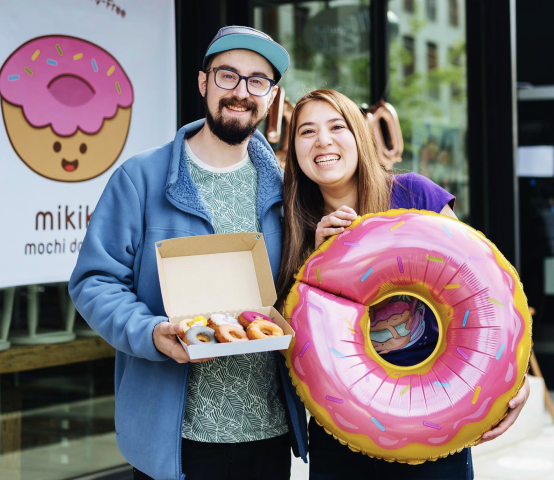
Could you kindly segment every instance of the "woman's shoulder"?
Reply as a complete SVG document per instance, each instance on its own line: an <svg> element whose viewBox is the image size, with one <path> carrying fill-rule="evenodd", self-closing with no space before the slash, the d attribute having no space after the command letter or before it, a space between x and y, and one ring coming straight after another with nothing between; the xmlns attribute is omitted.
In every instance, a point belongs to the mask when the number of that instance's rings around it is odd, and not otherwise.
<svg viewBox="0 0 554 480"><path fill-rule="evenodd" d="M412 208L430 210L440 212L445 205L450 203L453 208L455 197L430 179L413 171L392 176L394 180L391 202L392 208Z"/></svg>

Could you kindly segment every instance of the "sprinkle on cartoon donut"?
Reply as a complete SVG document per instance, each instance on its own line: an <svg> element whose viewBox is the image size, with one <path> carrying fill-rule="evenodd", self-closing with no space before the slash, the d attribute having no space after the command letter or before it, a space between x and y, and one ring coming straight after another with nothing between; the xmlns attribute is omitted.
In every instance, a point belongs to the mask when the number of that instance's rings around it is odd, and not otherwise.
<svg viewBox="0 0 554 480"><path fill-rule="evenodd" d="M24 163L37 174L52 180L67 182L77 182L89 180L102 174L114 164L124 147L128 134L134 97L132 85L122 67L113 56L93 43L74 37L55 35L35 38L22 45L5 61L0 70L0 93L2 112L7 133L13 148Z"/></svg>

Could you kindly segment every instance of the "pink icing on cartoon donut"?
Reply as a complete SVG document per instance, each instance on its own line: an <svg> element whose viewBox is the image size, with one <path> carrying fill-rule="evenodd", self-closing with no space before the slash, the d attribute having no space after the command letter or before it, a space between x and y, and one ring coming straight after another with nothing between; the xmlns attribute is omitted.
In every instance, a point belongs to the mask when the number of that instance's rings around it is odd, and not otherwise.
<svg viewBox="0 0 554 480"><path fill-rule="evenodd" d="M13 147L19 156L33 171L47 178L60 181L83 181L98 176L109 168L117 159L125 143L128 133L134 96L132 86L124 70L114 57L98 46L78 38L57 35L36 38L19 47L4 63L0 71L0 96L2 100L2 111L7 132Z"/></svg>
<svg viewBox="0 0 554 480"><path fill-rule="evenodd" d="M375 457L413 463L448 455L478 441L481 435L505 415L508 403L520 387L527 367L531 343L530 320L525 297L515 270L483 235L458 221L429 212L394 210L381 214L369 215L355 222L347 238L339 236L329 240L306 261L286 302L285 317L295 329L295 337L287 353L290 374L301 398L319 423L351 448ZM411 295L422 299L435 311L439 324L439 341L428 360L410 367L398 367L387 362L373 348L369 333L371 329L396 316L398 321L413 314L407 303L384 308L371 324L367 308L395 295Z"/></svg>

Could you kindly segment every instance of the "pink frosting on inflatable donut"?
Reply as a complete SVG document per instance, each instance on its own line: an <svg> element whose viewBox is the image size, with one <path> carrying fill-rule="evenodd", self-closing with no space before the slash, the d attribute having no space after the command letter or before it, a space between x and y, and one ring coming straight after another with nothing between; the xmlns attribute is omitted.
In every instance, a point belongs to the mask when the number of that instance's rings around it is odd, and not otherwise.
<svg viewBox="0 0 554 480"><path fill-rule="evenodd" d="M339 430L353 434L363 433L383 449L397 449L416 443L432 446L445 445L453 440L463 426L484 419L497 398L515 386L518 361L517 354L525 326L523 316L514 306L514 280L498 263L490 245L455 221L411 211L392 217L372 216L350 231L346 243L337 236L328 249L310 259L299 280L297 305L293 308L290 320L295 329L296 339L291 355L291 367L300 380L308 387L311 400L325 410ZM361 323L366 305L374 304L384 284L394 288L420 283L426 283L436 303L450 306L453 315L446 333L446 349L435 361L427 373L389 376L384 368L367 354ZM457 438L461 448L476 437ZM392 314L385 305L381 316ZM404 304L392 308L405 311Z"/></svg>
<svg viewBox="0 0 554 480"><path fill-rule="evenodd" d="M115 116L119 107L126 108L133 104L133 88L126 74L114 57L101 48L87 41L67 36L46 36L29 41L17 49L7 60L0 71L0 96L9 103L23 108L24 116L31 125L38 128L50 125L56 134L63 136L73 135L79 129L88 134L94 134L102 128L104 120Z"/></svg>

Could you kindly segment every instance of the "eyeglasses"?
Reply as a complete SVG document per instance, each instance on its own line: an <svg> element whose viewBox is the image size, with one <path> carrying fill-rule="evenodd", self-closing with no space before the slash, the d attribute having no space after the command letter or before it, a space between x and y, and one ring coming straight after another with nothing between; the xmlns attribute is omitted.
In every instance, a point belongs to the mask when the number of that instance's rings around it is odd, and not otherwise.
<svg viewBox="0 0 554 480"><path fill-rule="evenodd" d="M245 80L247 90L251 95L258 96L263 96L267 95L275 83L275 80L260 76L243 76L233 71L226 69L214 67L206 71L206 74L213 70L215 83L218 87L227 90L234 90L239 84L241 80Z"/></svg>

